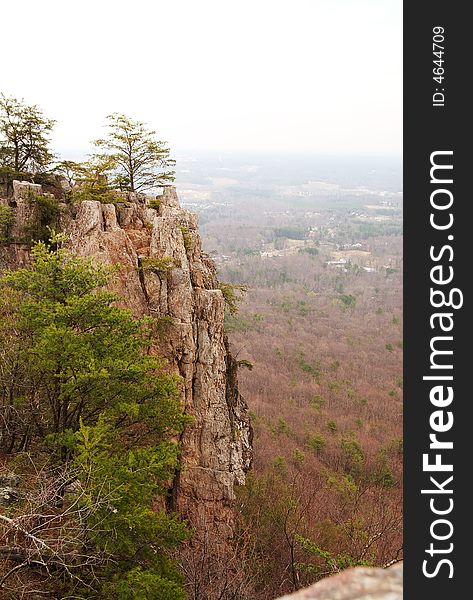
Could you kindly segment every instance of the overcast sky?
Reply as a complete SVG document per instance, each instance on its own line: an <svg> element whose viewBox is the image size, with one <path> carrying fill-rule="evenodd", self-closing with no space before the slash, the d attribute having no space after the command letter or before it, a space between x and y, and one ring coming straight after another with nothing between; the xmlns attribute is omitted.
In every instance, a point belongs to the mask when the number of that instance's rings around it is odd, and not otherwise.
<svg viewBox="0 0 473 600"><path fill-rule="evenodd" d="M400 156L402 140L402 0L86 0L25 0L2 3L0 91L39 105L47 115L57 120L53 143L60 153L77 155L90 149L89 141L103 135L104 116L115 110L149 123L171 146L175 155L191 149L232 150L247 152L308 152L328 154L370 154Z"/></svg>

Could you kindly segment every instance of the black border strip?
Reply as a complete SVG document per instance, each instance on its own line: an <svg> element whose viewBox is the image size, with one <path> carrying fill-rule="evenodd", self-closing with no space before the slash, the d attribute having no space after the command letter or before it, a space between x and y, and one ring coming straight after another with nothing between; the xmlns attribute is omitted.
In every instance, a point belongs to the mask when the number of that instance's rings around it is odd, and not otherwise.
<svg viewBox="0 0 473 600"><path fill-rule="evenodd" d="M472 34L464 3L432 0L428 2L404 2L404 235L405 277L404 297L405 469L405 536L404 587L407 600L463 599L469 596L470 541L473 537L472 516L469 511L473 498L468 490L473 479L473 422L469 417L473 400L468 374L473 372L473 350L471 308L466 286L473 278L472 258L473 227L471 205L473 201L470 178L473 173L472 151L467 146L472 131L470 115L471 105L467 90L471 86L470 45ZM442 420L446 422L450 411L454 419L452 429L438 435L438 440L453 440L453 449L429 450L429 435L433 433L430 415L437 410L442 410ZM456 287L464 293L463 308L431 307L430 287L446 292ZM444 80L434 82L433 45L434 27L444 28ZM435 347L453 350L453 355L443 355L436 360L443 365L453 364L453 369L431 369L431 339L438 335L453 336L453 341L438 340ZM454 395L452 403L443 407L434 406L430 399L430 390L437 385L452 386ZM431 193L437 189L449 189L454 199L450 210L437 211L431 207ZM444 464L453 464L453 472L427 472L423 470L423 454L429 453L429 463L433 462L438 451ZM455 326L450 333L440 331L438 318L433 329L429 321L434 312L450 312ZM435 155L434 162L453 165L453 171L434 170L434 184L430 178L431 154L437 151L453 151L452 155ZM430 269L443 264L433 275L445 277L453 267L453 281L449 284L432 284ZM454 220L450 229L436 230L430 223L430 215L446 224L450 211ZM422 494L421 489L435 489L431 476L452 493ZM452 246L453 256L447 248L437 261L430 257L430 246L437 257L444 246ZM436 510L448 510L452 498L454 508L446 515L434 515L430 501ZM423 376L453 376L453 380L423 380ZM439 192L434 198L447 202L449 192ZM437 95L438 105L433 105L433 93L444 92L444 102ZM448 523L433 524L437 519L449 520L453 528L452 535ZM437 537L447 537L443 541L432 538L431 527ZM448 484L443 484L452 474L454 479ZM423 570L435 575L427 578ZM454 182L442 183L435 180L450 180Z"/></svg>

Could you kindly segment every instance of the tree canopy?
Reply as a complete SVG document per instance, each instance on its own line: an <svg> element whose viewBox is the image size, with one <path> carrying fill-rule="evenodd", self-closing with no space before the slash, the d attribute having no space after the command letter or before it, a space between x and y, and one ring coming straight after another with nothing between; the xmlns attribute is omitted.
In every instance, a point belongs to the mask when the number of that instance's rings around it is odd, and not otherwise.
<svg viewBox="0 0 473 600"><path fill-rule="evenodd" d="M145 123L134 120L120 113L113 113L107 117L108 123L108 134L106 138L96 140L94 145L104 150L107 157L113 161L114 184L121 189L131 191L141 191L165 185L173 181L175 173L171 169L176 162L169 157L170 151L165 142L156 139L156 132L147 128Z"/></svg>
<svg viewBox="0 0 473 600"><path fill-rule="evenodd" d="M8 588L10 576L21 590L30 583L84 598L160 598L174 600L184 599L180 577L166 553L189 535L185 525L163 511L165 493L178 465L178 446L174 440L187 421L180 407L177 379L165 374L158 358L148 352L153 340L153 321L147 318L138 319L114 304L117 298L104 287L114 274L108 268L72 255L61 247L65 237L56 234L50 243L38 242L32 250L33 266L4 274L0 281L0 390L1 398L0 451L12 461L22 481L22 501L13 503L6 518L0 517L0 535L4 549L1 587Z"/></svg>
<svg viewBox="0 0 473 600"><path fill-rule="evenodd" d="M17 173L25 172L36 173L43 172L52 162L53 156L49 148L49 136L55 121L45 117L37 105L28 105L22 100L0 94L0 165Z"/></svg>
<svg viewBox="0 0 473 600"><path fill-rule="evenodd" d="M167 143L158 139L155 131L147 127L145 123L119 113L112 113L107 118L107 135L93 142L98 151L89 156L89 160L81 162L57 159L50 149L50 134L56 121L46 117L39 107L0 93L0 170L8 179L11 185L11 179L42 179L50 185L60 187L53 175L59 175L66 185L63 190L64 200L69 201L89 199L109 203L117 200L116 190L136 192L142 192L170 184L174 179L174 160L170 158L170 150Z"/></svg>

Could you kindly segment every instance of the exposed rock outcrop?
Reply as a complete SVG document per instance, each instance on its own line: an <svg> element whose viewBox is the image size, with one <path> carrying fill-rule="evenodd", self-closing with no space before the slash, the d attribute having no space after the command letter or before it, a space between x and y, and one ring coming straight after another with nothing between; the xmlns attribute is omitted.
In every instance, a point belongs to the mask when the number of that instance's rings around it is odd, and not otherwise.
<svg viewBox="0 0 473 600"><path fill-rule="evenodd" d="M347 570L337 575L324 579L310 587L280 598L279 600L403 600L403 575L402 562L387 569L359 567Z"/></svg>
<svg viewBox="0 0 473 600"><path fill-rule="evenodd" d="M121 265L112 287L123 299L124 304L137 315L151 315L163 330L159 351L168 360L169 368L181 374L185 411L194 416L194 423L188 426L181 439L181 466L175 477L169 500L169 508L188 518L196 530L196 540L205 530L225 545L233 536L233 514L234 486L243 483L251 462L251 429L246 405L238 392L235 361L229 352L224 329L224 302L213 261L203 253L195 215L181 208L174 188L166 188L163 195L149 207L149 199L141 194L129 194L117 205L84 200L77 208L75 217L68 211L62 211L61 229L70 236L69 248L77 255L92 257L104 264ZM23 266L28 260L28 246L21 242L22 232L33 217L24 192L31 184L15 182L14 195L9 203L15 213L11 233L13 243L2 247L0 259L9 268ZM42 191L36 186L34 192Z"/></svg>

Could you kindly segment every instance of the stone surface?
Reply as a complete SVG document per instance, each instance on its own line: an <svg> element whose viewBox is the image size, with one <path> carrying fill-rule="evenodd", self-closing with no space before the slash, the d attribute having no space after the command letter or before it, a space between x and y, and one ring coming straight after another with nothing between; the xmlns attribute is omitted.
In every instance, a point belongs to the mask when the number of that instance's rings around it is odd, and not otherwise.
<svg viewBox="0 0 473 600"><path fill-rule="evenodd" d="M0 505L8 506L10 504L14 502L18 499L18 488L20 481L20 477L13 473L6 473L0 471Z"/></svg>
<svg viewBox="0 0 473 600"><path fill-rule="evenodd" d="M165 188L158 209L148 208L149 199L141 194L129 194L118 205L102 204L96 201L83 201L78 207L74 217L66 212L61 219L61 228L70 236L69 249L80 256L93 257L102 263L121 266L110 289L123 298L121 304L131 309L137 316L148 315L156 319L164 334L155 350L167 359L167 368L182 377L182 394L185 411L194 416L194 422L181 436L181 465L172 483L168 508L177 511L196 528L196 544L200 536L211 534L217 542L228 543L233 536L233 514L234 486L243 483L251 462L251 428L246 405L238 391L235 360L230 355L224 330L224 299L219 287L215 265L202 251L196 216L181 208L175 188ZM3 249L3 266L14 268L27 263L24 246L20 254L17 242ZM28 215L24 214L22 200L30 184L15 185L15 231L20 232ZM171 268L161 271L146 267L152 259L171 260Z"/></svg>
<svg viewBox="0 0 473 600"><path fill-rule="evenodd" d="M279 600L403 600L403 572L402 563L398 563L388 569L359 567L347 570L339 574L324 579L310 587L280 598Z"/></svg>

